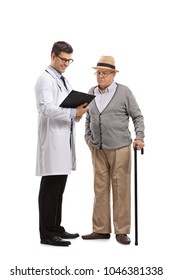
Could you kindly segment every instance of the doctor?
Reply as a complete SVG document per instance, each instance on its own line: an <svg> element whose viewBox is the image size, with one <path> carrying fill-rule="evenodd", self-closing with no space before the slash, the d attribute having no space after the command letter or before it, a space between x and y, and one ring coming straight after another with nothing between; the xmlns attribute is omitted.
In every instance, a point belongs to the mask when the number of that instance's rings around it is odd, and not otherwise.
<svg viewBox="0 0 173 280"><path fill-rule="evenodd" d="M62 102L72 89L69 83L62 75L73 60L71 57L74 49L67 43L63 41L54 42L51 53L51 63L38 79L35 86L35 91L38 114L38 139L37 152L36 175L41 177L39 196L39 225L41 244L46 244L58 246L67 246L72 243L66 239L76 238L80 235L76 233L74 234L68 233L61 224L62 200L67 178L71 171L76 169L75 144L75 120L79 121L83 115L87 110L86 103L74 109L62 108L58 106Z"/></svg>

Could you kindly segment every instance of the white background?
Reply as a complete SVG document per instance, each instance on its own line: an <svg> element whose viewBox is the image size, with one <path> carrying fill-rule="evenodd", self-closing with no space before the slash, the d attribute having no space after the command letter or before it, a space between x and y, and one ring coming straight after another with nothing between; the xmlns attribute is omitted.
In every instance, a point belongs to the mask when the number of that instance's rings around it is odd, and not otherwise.
<svg viewBox="0 0 173 280"><path fill-rule="evenodd" d="M173 58L172 27L173 23L171 1L107 0L82 1L78 0L20 1L7 1L1 1L0 14L0 35L1 39L0 48L0 84L1 104L0 108L1 132L1 150L0 161L1 167L0 224L1 244L0 253L3 261L0 273L3 279L58 279L58 276L10 276L10 270L16 266L23 269L29 267L40 268L62 268L66 265L70 268L92 268L96 270L95 276L65 276L61 279L112 279L138 279L171 279L171 258L168 254L172 252L172 134L172 72ZM86 91L96 83L93 68L102 54L115 56L117 67L120 71L116 78L117 82L127 85L132 90L145 117L146 135L145 153L143 157L138 152L139 224L139 246L134 246L133 173L132 177L132 229L131 236L132 242L130 246L124 246L117 243L112 233L112 239L105 241L84 241L80 238L72 241L72 245L68 248L55 247L40 245L38 226L38 207L37 200L39 188L40 178L35 177L35 168L37 133L37 115L34 92L34 86L37 78L50 63L50 53L53 43L59 40L64 40L70 43L74 49L74 62L67 70L65 75L76 90ZM64 196L63 211L63 224L68 232L78 232L82 235L92 232L93 177L90 153L84 141L84 118L77 126L77 171L70 174ZM164 276L104 276L104 266L122 267L137 266L164 266Z"/></svg>

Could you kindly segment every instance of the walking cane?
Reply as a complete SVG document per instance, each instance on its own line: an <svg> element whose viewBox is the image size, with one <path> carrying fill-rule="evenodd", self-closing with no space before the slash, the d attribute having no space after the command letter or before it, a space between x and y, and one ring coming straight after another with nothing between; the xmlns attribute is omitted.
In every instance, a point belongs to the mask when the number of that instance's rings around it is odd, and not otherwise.
<svg viewBox="0 0 173 280"><path fill-rule="evenodd" d="M137 149L135 146L134 151L134 184L135 188L134 192L135 196L135 245L138 245L138 201L137 197L138 199L137 186ZM144 149L142 147L141 151L141 154L144 154Z"/></svg>

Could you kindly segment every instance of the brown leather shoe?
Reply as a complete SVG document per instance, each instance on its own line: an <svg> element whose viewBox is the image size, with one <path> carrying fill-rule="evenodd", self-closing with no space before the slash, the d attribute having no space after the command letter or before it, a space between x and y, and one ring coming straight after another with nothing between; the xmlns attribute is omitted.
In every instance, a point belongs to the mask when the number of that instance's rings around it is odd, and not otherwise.
<svg viewBox="0 0 173 280"><path fill-rule="evenodd" d="M128 234L116 234L116 240L120 243L126 245L130 244L131 240L130 239L127 235Z"/></svg>
<svg viewBox="0 0 173 280"><path fill-rule="evenodd" d="M110 234L109 233L105 234L93 232L93 233L87 235L83 235L82 238L82 239L86 240L99 239L109 239L110 238Z"/></svg>

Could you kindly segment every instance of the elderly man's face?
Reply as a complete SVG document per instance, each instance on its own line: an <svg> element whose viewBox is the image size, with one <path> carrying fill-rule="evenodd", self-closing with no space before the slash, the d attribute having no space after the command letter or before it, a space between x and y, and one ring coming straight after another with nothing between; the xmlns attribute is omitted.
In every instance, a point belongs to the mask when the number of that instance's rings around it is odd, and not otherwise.
<svg viewBox="0 0 173 280"><path fill-rule="evenodd" d="M107 69L103 69L101 70L97 70L96 72L96 76L99 87L101 90L105 90L106 88L110 86L113 81L114 77L115 77L116 73L117 72L113 71Z"/></svg>

